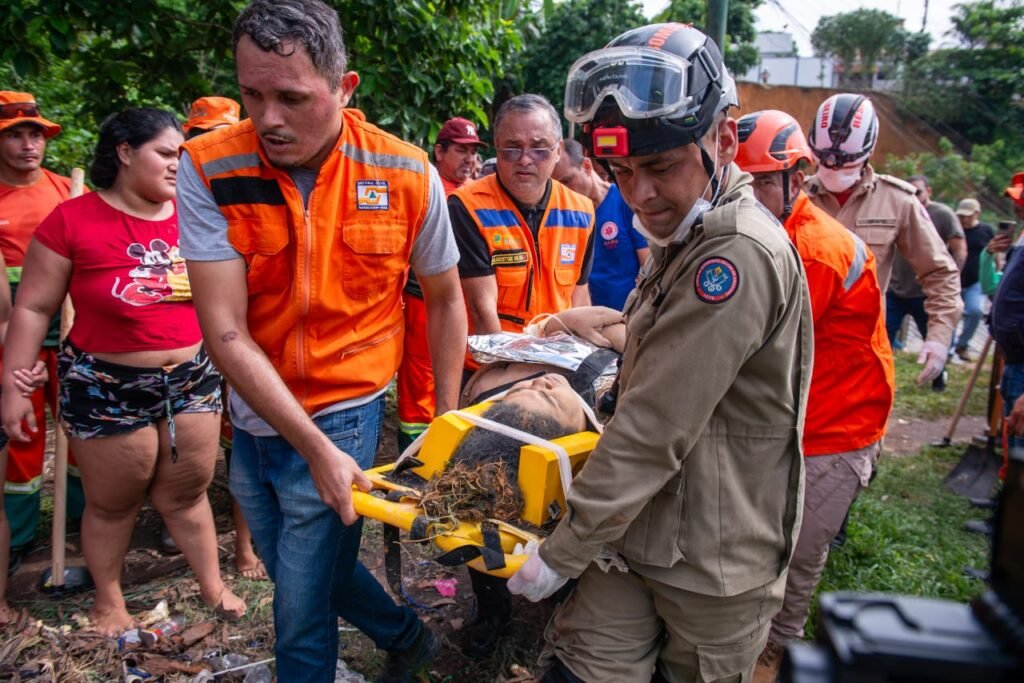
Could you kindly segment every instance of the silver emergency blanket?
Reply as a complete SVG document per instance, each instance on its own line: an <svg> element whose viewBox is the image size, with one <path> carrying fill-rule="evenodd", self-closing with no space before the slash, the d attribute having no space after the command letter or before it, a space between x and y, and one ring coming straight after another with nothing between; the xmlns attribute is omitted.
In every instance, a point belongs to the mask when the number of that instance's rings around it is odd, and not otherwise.
<svg viewBox="0 0 1024 683"><path fill-rule="evenodd" d="M474 359L481 363L505 361L549 364L572 371L576 370L585 359L595 351L597 347L572 335L560 332L544 337L536 337L528 334L503 332L489 335L472 335L467 338Z"/></svg>

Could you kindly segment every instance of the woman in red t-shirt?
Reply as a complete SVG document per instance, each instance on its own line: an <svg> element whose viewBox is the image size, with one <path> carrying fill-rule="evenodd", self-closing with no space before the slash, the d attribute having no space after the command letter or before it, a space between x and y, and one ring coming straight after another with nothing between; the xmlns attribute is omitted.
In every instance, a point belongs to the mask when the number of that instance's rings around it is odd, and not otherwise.
<svg viewBox="0 0 1024 683"><path fill-rule="evenodd" d="M138 511L148 495L197 576L203 601L227 617L240 617L246 605L226 587L220 575L214 522L206 491L212 479L217 451L221 404L220 377L203 348L183 261L178 254L178 233L174 200L181 129L173 114L155 109L127 109L103 121L89 178L100 191L61 203L38 228L25 259L21 287L5 344L2 403L3 425L12 439L27 439L22 420L34 431L31 402L16 390L17 375L6 368L32 368L49 321L69 292L78 314L58 357L61 420L77 457L87 501L82 527L84 557L96 585L96 598L89 616L97 630L113 636L133 626L120 586L120 573Z"/></svg>

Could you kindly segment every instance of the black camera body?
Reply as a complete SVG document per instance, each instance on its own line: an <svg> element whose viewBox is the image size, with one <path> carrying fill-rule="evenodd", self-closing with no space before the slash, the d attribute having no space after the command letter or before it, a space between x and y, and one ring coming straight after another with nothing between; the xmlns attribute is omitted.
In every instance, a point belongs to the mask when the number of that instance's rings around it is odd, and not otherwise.
<svg viewBox="0 0 1024 683"><path fill-rule="evenodd" d="M779 678L782 683L990 683L1024 682L1024 449L1011 452L1005 483L997 505L990 573L990 590L969 604L907 596L846 592L825 594L821 596L816 643L790 643L784 656Z"/></svg>

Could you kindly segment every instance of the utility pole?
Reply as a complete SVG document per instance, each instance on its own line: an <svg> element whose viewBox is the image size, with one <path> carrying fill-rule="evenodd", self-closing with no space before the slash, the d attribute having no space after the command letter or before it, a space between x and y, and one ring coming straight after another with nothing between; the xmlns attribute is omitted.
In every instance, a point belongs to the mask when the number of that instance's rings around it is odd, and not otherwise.
<svg viewBox="0 0 1024 683"><path fill-rule="evenodd" d="M921 32L923 33L927 31L927 22L929 7L929 0L924 0L924 8L922 20Z"/></svg>
<svg viewBox="0 0 1024 683"><path fill-rule="evenodd" d="M724 56L726 47L726 30L728 7L728 0L708 0L707 9L707 33L714 41Z"/></svg>

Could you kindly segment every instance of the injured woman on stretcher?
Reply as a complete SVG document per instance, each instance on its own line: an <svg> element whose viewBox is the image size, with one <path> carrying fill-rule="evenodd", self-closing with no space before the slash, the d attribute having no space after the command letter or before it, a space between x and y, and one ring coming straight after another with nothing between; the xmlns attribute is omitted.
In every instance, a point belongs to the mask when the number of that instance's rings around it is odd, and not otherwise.
<svg viewBox="0 0 1024 683"><path fill-rule="evenodd" d="M404 490L415 502L414 518L400 516L382 505L378 514L356 503L357 510L396 528L408 529L411 541L433 539L446 553L436 559L443 564L468 563L477 605L475 621L467 627L462 651L471 658L488 657L511 618L511 599L502 576L510 576L517 567L514 547L537 542L565 511L565 499L572 473L578 471L595 444L602 427L597 415L613 411L615 374L625 341L625 327L621 312L601 307L583 307L561 312L528 326L524 334L499 334L469 338L474 358L483 364L464 385L459 410L437 418L385 475L390 484L408 485L416 491ZM396 569L388 571L394 589L401 572L395 552ZM388 500L404 500L398 491L392 490ZM356 495L367 506L373 501Z"/></svg>
<svg viewBox="0 0 1024 683"><path fill-rule="evenodd" d="M424 487L421 503L428 518L457 517L468 522L490 518L513 523L520 517L522 499L516 482L521 448L527 443L541 445L567 435L602 431L598 415L611 404L600 400L612 387L626 334L621 312L603 307L581 307L548 316L527 327L523 334L503 333L470 338L470 347L481 366L464 385L460 400L460 409L487 402L491 404L472 421L475 425L453 451L445 467Z"/></svg>

